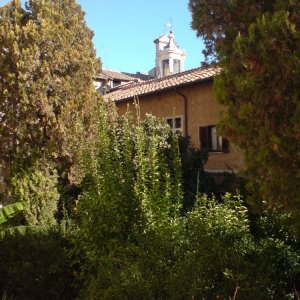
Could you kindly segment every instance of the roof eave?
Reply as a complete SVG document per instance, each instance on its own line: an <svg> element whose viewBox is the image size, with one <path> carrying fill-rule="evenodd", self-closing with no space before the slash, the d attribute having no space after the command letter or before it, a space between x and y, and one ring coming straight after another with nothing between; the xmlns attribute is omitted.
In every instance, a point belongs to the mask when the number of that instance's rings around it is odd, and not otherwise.
<svg viewBox="0 0 300 300"><path fill-rule="evenodd" d="M112 100L117 103L117 102L121 102L133 99L136 97L138 97L150 95L163 92L170 90L174 90L174 89L187 86L196 84L196 83L212 81L214 77L214 75L211 76L206 78L200 79L190 82L182 83L177 85L166 87L158 90L150 91L152 92L141 93L134 95L129 96L125 98L123 98L116 100ZM109 94L105 95L109 98Z"/></svg>

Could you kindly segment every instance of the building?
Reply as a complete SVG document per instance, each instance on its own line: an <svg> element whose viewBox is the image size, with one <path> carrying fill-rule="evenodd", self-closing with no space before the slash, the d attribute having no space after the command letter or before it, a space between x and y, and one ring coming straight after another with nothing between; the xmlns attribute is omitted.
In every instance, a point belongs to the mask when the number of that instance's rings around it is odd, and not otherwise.
<svg viewBox="0 0 300 300"><path fill-rule="evenodd" d="M195 147L205 149L209 152L209 159L205 166L205 170L213 173L226 172L237 172L244 167L243 158L238 148L223 137L219 136L217 132L216 125L220 118L220 113L224 108L214 100L213 87L213 77L221 70L217 67L207 67L205 68L198 68L143 82L133 83L121 86L107 94L105 97L114 101L116 105L119 114L125 114L128 110L134 112L135 110L134 101L138 99L140 106L140 111L142 119L148 113L152 114L166 121L174 131L180 132L184 136L190 136L191 140Z"/></svg>
<svg viewBox="0 0 300 300"><path fill-rule="evenodd" d="M169 34L165 34L161 36L154 40L156 51L156 66L147 73L149 74L138 72L134 74L126 72L120 72L109 70L102 70L94 79L94 84L95 88L103 94L121 85L127 84L132 82L136 82L145 81L155 78L159 78L165 76L178 73L184 71L184 63L186 56L186 52L179 47L175 41L175 37L171 30Z"/></svg>
<svg viewBox="0 0 300 300"><path fill-rule="evenodd" d="M186 52L179 47L175 41L175 36L171 30L169 34L165 34L161 36L154 40L156 52L156 61L155 59L156 64L155 68L149 71L149 75L153 77L158 78L178 73L184 71L184 63L186 56Z"/></svg>
<svg viewBox="0 0 300 300"><path fill-rule="evenodd" d="M104 94L111 89L121 85L127 84L131 82L138 82L142 80L137 76L132 76L128 74L120 72L108 70L102 70L100 74L97 75L94 79L94 85L97 90L103 94Z"/></svg>

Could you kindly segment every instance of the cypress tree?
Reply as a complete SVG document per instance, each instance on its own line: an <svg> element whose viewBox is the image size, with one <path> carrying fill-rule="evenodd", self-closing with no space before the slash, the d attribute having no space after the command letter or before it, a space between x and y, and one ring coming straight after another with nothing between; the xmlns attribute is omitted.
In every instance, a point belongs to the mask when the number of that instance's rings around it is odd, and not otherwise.
<svg viewBox="0 0 300 300"><path fill-rule="evenodd" d="M222 71L215 83L217 98L227 108L221 125L222 131L244 151L253 199L252 203L257 207L262 207L280 206L298 215L300 204L300 99L299 89L300 77L299 69L300 47L300 1L272 0L233 0L229 1L209 0L190 0L189 5L193 17L192 28L197 31L198 36L203 37L207 46L206 53L208 60L215 60L221 65Z"/></svg>
<svg viewBox="0 0 300 300"><path fill-rule="evenodd" d="M5 165L13 165L17 159L23 161L32 161L32 157L47 157L59 163L61 176L70 178L71 167L74 163L75 152L81 140L82 135L91 135L95 108L99 99L93 85L93 77L99 70L100 65L95 53L92 41L93 33L87 26L84 19L84 13L75 0L31 0L27 2L24 9L19 0L13 0L5 6L0 8L0 100L0 139L1 143L0 158Z"/></svg>

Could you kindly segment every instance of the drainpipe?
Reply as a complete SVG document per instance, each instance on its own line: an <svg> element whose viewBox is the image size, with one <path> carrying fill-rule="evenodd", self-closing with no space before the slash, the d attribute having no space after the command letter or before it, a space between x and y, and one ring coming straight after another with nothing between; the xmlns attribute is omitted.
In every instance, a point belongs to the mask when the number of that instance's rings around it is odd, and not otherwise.
<svg viewBox="0 0 300 300"><path fill-rule="evenodd" d="M183 97L184 101L184 120L185 132L185 136L188 136L188 120L187 103L187 96L185 95L181 92L175 88L175 92L181 96Z"/></svg>

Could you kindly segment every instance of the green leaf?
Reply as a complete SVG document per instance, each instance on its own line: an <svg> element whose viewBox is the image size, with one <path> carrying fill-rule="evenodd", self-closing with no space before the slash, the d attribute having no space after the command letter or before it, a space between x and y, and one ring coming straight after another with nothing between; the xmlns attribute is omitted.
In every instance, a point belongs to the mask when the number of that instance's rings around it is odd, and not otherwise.
<svg viewBox="0 0 300 300"><path fill-rule="evenodd" d="M19 202L11 204L10 204L0 208L0 225L8 221L8 219L9 219L15 216L16 214L25 209L26 203L24 202Z"/></svg>

